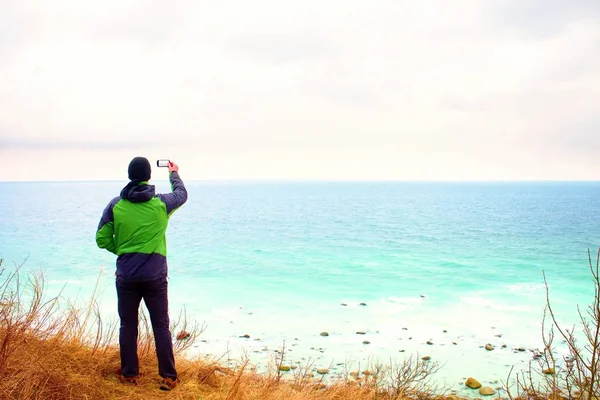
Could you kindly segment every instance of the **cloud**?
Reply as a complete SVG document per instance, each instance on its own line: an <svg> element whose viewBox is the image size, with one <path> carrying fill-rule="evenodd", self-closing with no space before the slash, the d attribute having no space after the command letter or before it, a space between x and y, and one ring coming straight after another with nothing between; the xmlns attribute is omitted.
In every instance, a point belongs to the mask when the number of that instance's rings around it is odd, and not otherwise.
<svg viewBox="0 0 600 400"><path fill-rule="evenodd" d="M57 154L84 148L107 152L144 146L161 156L167 152L198 164L198 151L205 155L197 174L210 170L215 176L326 175L362 176L366 165L382 165L386 168L368 169L375 179L383 169L402 176L408 170L418 176L486 174L490 177L547 176L588 176L590 169L581 164L586 147L598 125L600 81L600 7L596 1L515 0L482 2L477 0L404 2L398 0L294 2L228 0L221 2L113 0L86 4L69 0L50 3L41 0L26 3L10 1L0 19L0 147L50 151ZM549 159L538 160L549 168L531 168L531 154L541 149L570 163L567 173ZM335 158L336 168L326 163Z"/></svg>
<svg viewBox="0 0 600 400"><path fill-rule="evenodd" d="M581 0L573 2L558 0L493 0L488 3L490 14L496 16L494 25L497 29L506 30L516 29L520 32L539 39L560 34L568 25L581 20L597 21L600 16L600 3L595 0Z"/></svg>
<svg viewBox="0 0 600 400"><path fill-rule="evenodd" d="M159 146L161 142L151 142L147 141L143 142L126 140L110 142L83 140L22 140L17 138L3 137L0 134L0 151L20 149L43 150L93 150L97 151L110 150L141 150Z"/></svg>

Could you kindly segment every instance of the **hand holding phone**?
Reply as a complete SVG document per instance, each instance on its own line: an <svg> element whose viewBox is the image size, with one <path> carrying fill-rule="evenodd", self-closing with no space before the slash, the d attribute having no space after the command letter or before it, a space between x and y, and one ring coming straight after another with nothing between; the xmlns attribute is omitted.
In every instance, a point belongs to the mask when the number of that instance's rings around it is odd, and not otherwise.
<svg viewBox="0 0 600 400"><path fill-rule="evenodd" d="M166 159L161 159L157 160L157 166L160 167L168 167L170 163L170 160Z"/></svg>

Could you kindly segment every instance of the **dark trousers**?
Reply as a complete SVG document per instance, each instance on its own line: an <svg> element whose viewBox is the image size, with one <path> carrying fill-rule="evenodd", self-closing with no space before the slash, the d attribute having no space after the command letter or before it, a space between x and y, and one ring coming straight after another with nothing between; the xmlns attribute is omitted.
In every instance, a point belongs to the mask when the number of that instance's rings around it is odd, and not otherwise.
<svg viewBox="0 0 600 400"><path fill-rule="evenodd" d="M138 313L141 300L143 299L148 310L155 339L155 343L158 362L159 375L164 378L169 377L175 379L177 375L174 359L172 337L169 328L167 277L152 281L129 281L117 278L116 283L118 302L118 311L120 318L120 330L119 339L122 376L133 377L139 375L139 368L137 351L138 329Z"/></svg>

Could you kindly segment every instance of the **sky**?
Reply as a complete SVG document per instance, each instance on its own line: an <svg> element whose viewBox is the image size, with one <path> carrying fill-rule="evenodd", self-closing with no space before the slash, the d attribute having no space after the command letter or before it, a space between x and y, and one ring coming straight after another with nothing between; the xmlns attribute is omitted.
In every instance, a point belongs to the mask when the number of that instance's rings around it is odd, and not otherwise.
<svg viewBox="0 0 600 400"><path fill-rule="evenodd" d="M255 1L239 0L107 0L99 1L63 0L0 0L0 161L0 181L79 180L127 180L127 165L134 156L171 159L179 165L182 179L454 180L600 180L600 1L596 0L351 0ZM153 180L167 177L164 169L153 168Z"/></svg>

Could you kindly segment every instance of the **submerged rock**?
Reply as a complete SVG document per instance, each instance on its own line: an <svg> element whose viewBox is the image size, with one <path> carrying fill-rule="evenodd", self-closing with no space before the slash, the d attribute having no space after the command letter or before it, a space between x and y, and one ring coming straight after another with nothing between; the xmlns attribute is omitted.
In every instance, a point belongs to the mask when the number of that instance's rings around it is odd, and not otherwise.
<svg viewBox="0 0 600 400"><path fill-rule="evenodd" d="M469 377L465 383L465 385L472 389L478 389L482 387L482 384L474 378L470 377Z"/></svg>
<svg viewBox="0 0 600 400"><path fill-rule="evenodd" d="M490 387L486 386L487 387L481 387L479 390L479 394L486 396L494 395L495 394L495 390Z"/></svg>
<svg viewBox="0 0 600 400"><path fill-rule="evenodd" d="M322 332L321 331L320 336L326 337L329 336L329 333L327 332Z"/></svg>

